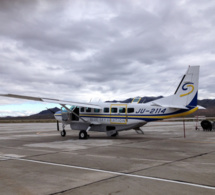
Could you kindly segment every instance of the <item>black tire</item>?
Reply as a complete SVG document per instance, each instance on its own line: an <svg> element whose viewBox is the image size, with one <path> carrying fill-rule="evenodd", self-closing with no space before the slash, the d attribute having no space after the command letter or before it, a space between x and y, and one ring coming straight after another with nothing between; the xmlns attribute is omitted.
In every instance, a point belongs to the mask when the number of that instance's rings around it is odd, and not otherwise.
<svg viewBox="0 0 215 195"><path fill-rule="evenodd" d="M113 134L112 133L111 137L115 137L118 136L118 132L117 132Z"/></svg>
<svg viewBox="0 0 215 195"><path fill-rule="evenodd" d="M64 130L62 131L61 132L61 136L64 137L66 136L66 131Z"/></svg>
<svg viewBox="0 0 215 195"><path fill-rule="evenodd" d="M87 139L88 137L88 135L86 131L85 130L81 130L79 134L79 139Z"/></svg>
<svg viewBox="0 0 215 195"><path fill-rule="evenodd" d="M201 123L201 125L203 129L203 130L212 131L212 123L211 122L207 120L203 120Z"/></svg>

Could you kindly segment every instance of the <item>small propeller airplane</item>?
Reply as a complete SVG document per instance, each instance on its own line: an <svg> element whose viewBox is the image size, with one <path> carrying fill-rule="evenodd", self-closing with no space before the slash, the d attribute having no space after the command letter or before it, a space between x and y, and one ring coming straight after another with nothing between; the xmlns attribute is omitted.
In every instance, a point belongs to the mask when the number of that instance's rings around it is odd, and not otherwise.
<svg viewBox="0 0 215 195"><path fill-rule="evenodd" d="M85 103L45 98L26 96L11 94L0 94L0 96L45 102L52 103L56 103L62 106L60 111L54 113L55 118L57 121L57 128L59 132L59 122L62 122L62 127L61 136L63 137L66 135L65 126L69 124L72 130L79 130L79 139L87 139L89 131L105 132L109 136L117 136L119 131L134 129L134 130L142 132L141 127L149 122L175 117L180 117L188 115L203 107L197 105L199 75L199 66L189 66L187 71L178 86L174 94L157 100L146 103L139 103L141 98L134 98L131 103Z"/></svg>

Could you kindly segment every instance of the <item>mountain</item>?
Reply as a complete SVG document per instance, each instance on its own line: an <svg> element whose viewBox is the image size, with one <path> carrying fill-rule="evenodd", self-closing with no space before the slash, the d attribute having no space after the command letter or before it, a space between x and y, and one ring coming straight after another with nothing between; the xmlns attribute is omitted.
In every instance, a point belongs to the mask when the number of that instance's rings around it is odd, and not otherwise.
<svg viewBox="0 0 215 195"><path fill-rule="evenodd" d="M143 96L145 97L141 97L141 99L139 103L145 103L159 99L163 97L164 96L153 97L149 97ZM106 101L108 103L114 103L118 102L123 103L131 103L134 98L128 98L128 99L120 101L120 100Z"/></svg>
<svg viewBox="0 0 215 195"><path fill-rule="evenodd" d="M203 107L207 109L200 109L195 113L194 113L190 116L196 115L200 116L215 117L215 99L206 99L202 100L198 100L198 105L202 106Z"/></svg>
<svg viewBox="0 0 215 195"><path fill-rule="evenodd" d="M37 114L34 115L47 115L52 114L58 111L61 110L59 108L55 107L50 109L44 110L42 111ZM53 113L52 113L52 112L53 112Z"/></svg>
<svg viewBox="0 0 215 195"><path fill-rule="evenodd" d="M52 108L48 110L44 110L36 114L35 114L28 116L21 116L13 117L9 116L5 117L0 117L0 119L5 120L16 120L31 119L54 119L54 117L53 113L54 113L60 110L59 108L55 107L56 108Z"/></svg>
<svg viewBox="0 0 215 195"><path fill-rule="evenodd" d="M55 107L56 108L52 108L50 109L44 110L36 114L32 115L31 115L27 118L34 119L43 119L41 118L49 119L54 119L54 113L60 110L59 108Z"/></svg>
<svg viewBox="0 0 215 195"><path fill-rule="evenodd" d="M215 107L215 99L204 99L202 100L198 100L198 105L200 105L206 108Z"/></svg>

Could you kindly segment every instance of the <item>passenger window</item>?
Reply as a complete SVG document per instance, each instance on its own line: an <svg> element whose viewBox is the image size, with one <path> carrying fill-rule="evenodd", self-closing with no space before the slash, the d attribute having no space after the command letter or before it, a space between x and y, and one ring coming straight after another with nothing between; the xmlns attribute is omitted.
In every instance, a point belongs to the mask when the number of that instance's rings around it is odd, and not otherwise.
<svg viewBox="0 0 215 195"><path fill-rule="evenodd" d="M105 113L109 113L109 108L104 108L103 112Z"/></svg>
<svg viewBox="0 0 215 195"><path fill-rule="evenodd" d="M84 112L84 107L81 107L80 112Z"/></svg>
<svg viewBox="0 0 215 195"><path fill-rule="evenodd" d="M94 109L95 114L96 113L99 113L100 111L100 109Z"/></svg>
<svg viewBox="0 0 215 195"><path fill-rule="evenodd" d="M128 108L127 111L127 113L133 113L134 112L134 108Z"/></svg>
<svg viewBox="0 0 215 195"><path fill-rule="evenodd" d="M111 109L111 113L117 113L117 108L113 107Z"/></svg>
<svg viewBox="0 0 215 195"><path fill-rule="evenodd" d="M119 113L125 113L125 108L121 108L123 107L119 108Z"/></svg>
<svg viewBox="0 0 215 195"><path fill-rule="evenodd" d="M91 108L86 108L86 112L91 112Z"/></svg>

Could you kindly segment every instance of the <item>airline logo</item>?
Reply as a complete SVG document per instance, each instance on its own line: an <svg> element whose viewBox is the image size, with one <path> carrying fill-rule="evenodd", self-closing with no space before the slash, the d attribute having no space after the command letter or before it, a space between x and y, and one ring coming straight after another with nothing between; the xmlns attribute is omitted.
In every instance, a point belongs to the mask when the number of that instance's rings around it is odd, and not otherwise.
<svg viewBox="0 0 215 195"><path fill-rule="evenodd" d="M189 82L185 83L182 87L182 90L185 91L187 91L189 88L189 91L187 93L179 95L181 96L179 97L181 97L191 94L194 90L194 85L193 84L195 83Z"/></svg>

